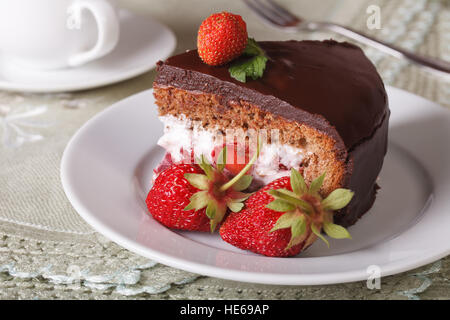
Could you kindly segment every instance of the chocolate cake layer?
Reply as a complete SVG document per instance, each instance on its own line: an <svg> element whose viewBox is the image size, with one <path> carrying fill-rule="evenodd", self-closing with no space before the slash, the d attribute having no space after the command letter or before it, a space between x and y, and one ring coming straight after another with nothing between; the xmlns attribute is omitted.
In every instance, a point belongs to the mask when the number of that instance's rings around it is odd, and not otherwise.
<svg viewBox="0 0 450 320"><path fill-rule="evenodd" d="M200 108L196 101L200 101L199 95L213 95L214 99L204 98L208 101L214 101L214 111L225 115L238 106L243 106L247 102L265 112L287 120L312 127L334 141L333 152L337 164L345 170L338 186L352 189L356 194L348 206L335 215L336 222L344 226L350 226L373 205L376 192L376 179L381 169L387 146L387 137L389 114L387 96L382 81L375 68L358 47L347 43L340 43L330 40L324 42L312 41L258 42L270 58L262 78L244 83L239 82L230 77L227 66L213 67L203 64L195 49L158 63L158 73L154 85L158 105L169 104L173 107L182 105L184 100L189 104L186 108ZM186 91L184 97L178 93L175 97L170 87Z"/></svg>

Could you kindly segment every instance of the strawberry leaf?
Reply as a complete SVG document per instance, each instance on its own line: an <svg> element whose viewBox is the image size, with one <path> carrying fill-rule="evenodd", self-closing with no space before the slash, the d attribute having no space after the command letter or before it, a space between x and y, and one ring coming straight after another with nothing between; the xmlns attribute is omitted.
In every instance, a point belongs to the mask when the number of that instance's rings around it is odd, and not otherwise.
<svg viewBox="0 0 450 320"><path fill-rule="evenodd" d="M291 233L293 238L298 237L304 234L306 230L306 223L305 218L304 216L300 216L294 223L291 227Z"/></svg>
<svg viewBox="0 0 450 320"><path fill-rule="evenodd" d="M324 172L321 176L312 181L309 189L309 193L312 194L316 194L320 189L321 188L324 181L325 175L325 173Z"/></svg>
<svg viewBox="0 0 450 320"><path fill-rule="evenodd" d="M250 175L243 175L238 181L233 184L232 188L237 191L241 191L247 189L250 185L252 181L252 176Z"/></svg>
<svg viewBox="0 0 450 320"><path fill-rule="evenodd" d="M266 208L276 211L281 212L286 212L295 210L296 206L284 200L279 199L276 199L267 205L266 204Z"/></svg>
<svg viewBox="0 0 450 320"><path fill-rule="evenodd" d="M214 218L211 219L210 223L210 227L211 233L215 231L216 227L223 219L227 211L227 207L223 205L218 205L220 204L215 203L215 211Z"/></svg>
<svg viewBox="0 0 450 320"><path fill-rule="evenodd" d="M202 174L190 173L186 173L185 172L184 177L190 184L198 189L203 190L207 190L209 186L209 180L207 176Z"/></svg>
<svg viewBox="0 0 450 320"><path fill-rule="evenodd" d="M305 182L303 177L297 169L292 168L291 171L290 181L292 189L295 194L300 196L308 191L308 189Z"/></svg>
<svg viewBox="0 0 450 320"><path fill-rule="evenodd" d="M280 189L276 189L276 191L277 191L284 194L294 198L297 198L298 196L297 194L292 191L291 191L287 189L282 188Z"/></svg>
<svg viewBox="0 0 450 320"><path fill-rule="evenodd" d="M341 188L339 188L330 193L322 202L322 206L324 210L338 210L346 206L351 200L354 194L355 193L350 190Z"/></svg>
<svg viewBox="0 0 450 320"><path fill-rule="evenodd" d="M315 235L321 239L327 244L327 245L329 249L329 244L328 240L324 237L313 223L311 225L311 230Z"/></svg>
<svg viewBox="0 0 450 320"><path fill-rule="evenodd" d="M242 202L248 199L252 194L253 193L246 193L234 190L233 188L228 194L228 197L234 202Z"/></svg>
<svg viewBox="0 0 450 320"><path fill-rule="evenodd" d="M208 178L208 179L213 180L214 178L214 169L204 156L205 155L201 155L200 159L196 159L198 164L205 173Z"/></svg>
<svg viewBox="0 0 450 320"><path fill-rule="evenodd" d="M351 239L352 238L350 234L344 227L328 222L324 222L323 226L324 230L328 236L329 236L336 239L342 239L347 238Z"/></svg>
<svg viewBox="0 0 450 320"><path fill-rule="evenodd" d="M209 198L206 209L206 214L208 218L213 219L214 219L216 214L217 204L214 200L210 199Z"/></svg>
<svg viewBox="0 0 450 320"><path fill-rule="evenodd" d="M288 212L279 217L277 221L273 227L270 231L271 232L282 229L290 228L291 234L291 238L285 250L287 250L305 240L306 236L306 222L305 217L297 212Z"/></svg>
<svg viewBox="0 0 450 320"><path fill-rule="evenodd" d="M226 164L227 154L227 147L225 146L221 151L219 154L217 161L217 168L219 172L222 172Z"/></svg>
<svg viewBox="0 0 450 320"><path fill-rule="evenodd" d="M234 212L238 212L241 211L244 206L244 203L240 202L233 202L231 201L227 203L228 208L232 211Z"/></svg>
<svg viewBox="0 0 450 320"><path fill-rule="evenodd" d="M274 226L272 228L269 233L273 232L280 229L290 228L298 216L295 212L287 212L279 217L276 222Z"/></svg>
<svg viewBox="0 0 450 320"><path fill-rule="evenodd" d="M291 238L285 250L289 250L292 247L300 243L305 240L306 236L306 222L304 216L300 216L294 223L291 227Z"/></svg>
<svg viewBox="0 0 450 320"><path fill-rule="evenodd" d="M195 211L202 209L208 205L209 198L208 195L207 191L199 191L191 196L190 199L190 203L183 209L186 211L194 209Z"/></svg>
<svg viewBox="0 0 450 320"><path fill-rule="evenodd" d="M286 194L285 191L284 192L279 190L267 190L269 191L265 191L276 199L280 199L290 203L298 207L303 211L306 213L310 213L314 211L311 205L307 202L301 199L299 199L291 195Z"/></svg>

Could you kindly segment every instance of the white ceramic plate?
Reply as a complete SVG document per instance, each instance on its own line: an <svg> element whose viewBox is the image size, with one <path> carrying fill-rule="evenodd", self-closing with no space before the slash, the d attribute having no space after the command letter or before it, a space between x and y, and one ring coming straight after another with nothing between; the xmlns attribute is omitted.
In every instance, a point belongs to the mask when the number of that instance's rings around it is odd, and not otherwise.
<svg viewBox="0 0 450 320"><path fill-rule="evenodd" d="M61 176L64 189L73 206L84 219L99 232L127 249L170 266L205 275L241 281L272 284L305 285L340 283L367 279L367 268L371 265L380 266L382 276L402 272L431 262L450 254L450 112L427 100L395 88L388 88L391 111L389 149L380 178L381 189L374 206L358 223L349 228L354 240L331 240L329 250L320 240L299 256L290 258L270 258L243 251L223 242L217 234L171 231L147 215L145 197L151 186L152 170L162 158L164 152L156 144L163 128L157 117L157 112L151 90L140 93L117 103L86 123L72 139L64 153L61 166Z"/></svg>
<svg viewBox="0 0 450 320"><path fill-rule="evenodd" d="M0 58L0 89L25 92L64 92L82 90L103 86L126 80L144 73L154 68L157 61L166 59L175 50L176 39L172 31L165 26L151 18L135 15L125 10L119 12L121 25L119 42L114 51L104 57L77 68L70 68L53 71L38 71L20 68L10 64Z"/></svg>

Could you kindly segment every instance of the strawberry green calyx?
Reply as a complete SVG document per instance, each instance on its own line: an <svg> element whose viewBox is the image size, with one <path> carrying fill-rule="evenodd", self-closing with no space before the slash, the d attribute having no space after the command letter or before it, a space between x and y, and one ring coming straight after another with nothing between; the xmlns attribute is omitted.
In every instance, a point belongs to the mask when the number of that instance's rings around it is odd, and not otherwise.
<svg viewBox="0 0 450 320"><path fill-rule="evenodd" d="M251 167L256 161L260 151L260 145L258 140L257 151L250 161L237 175L230 179L224 174L227 156L227 146L223 148L218 157L216 166L214 167L209 163L203 155L196 161L205 174L189 173L184 174L184 177L191 185L200 190L191 196L190 202L183 210L200 210L206 208L205 213L210 220L211 232L214 232L217 226L223 219L226 214L228 209L234 212L239 212L244 206L244 202L251 194L241 192L248 188L252 181L252 175L245 175Z"/></svg>
<svg viewBox="0 0 450 320"><path fill-rule="evenodd" d="M347 189L339 188L333 191L324 199L320 196L319 191L323 183L325 177L325 173L311 182L308 188L299 170L291 169L290 183L292 190L284 189L270 190L266 192L275 199L265 207L276 211L285 213L278 218L270 233L280 229L290 228L291 234L291 238L285 250L305 241L305 247L308 246L319 237L329 246L329 243L321 233L322 228L328 236L338 239L347 238L352 238L347 230L343 227L333 223L333 211L341 209L347 205L351 200L354 194L353 192Z"/></svg>

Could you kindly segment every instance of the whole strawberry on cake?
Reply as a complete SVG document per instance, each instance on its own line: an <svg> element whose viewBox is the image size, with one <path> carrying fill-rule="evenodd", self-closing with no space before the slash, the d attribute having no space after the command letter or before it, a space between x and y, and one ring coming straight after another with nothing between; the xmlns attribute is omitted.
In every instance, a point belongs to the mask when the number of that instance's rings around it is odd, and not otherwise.
<svg viewBox="0 0 450 320"><path fill-rule="evenodd" d="M378 187L376 183L387 148L389 112L387 97L383 83L375 68L360 48L345 42L327 41L270 41L258 42L248 36L245 21L238 15L222 12L211 15L200 25L197 41L197 48L159 62L153 88L160 119L164 124L164 133L158 143L168 152L155 171L154 184L147 197L147 206L151 215L167 227L195 231L214 231L219 229L222 239L237 247L269 256L293 256L304 250L318 238L328 242L325 235L336 238L350 238L350 234L345 228L354 224L374 203Z"/></svg>

